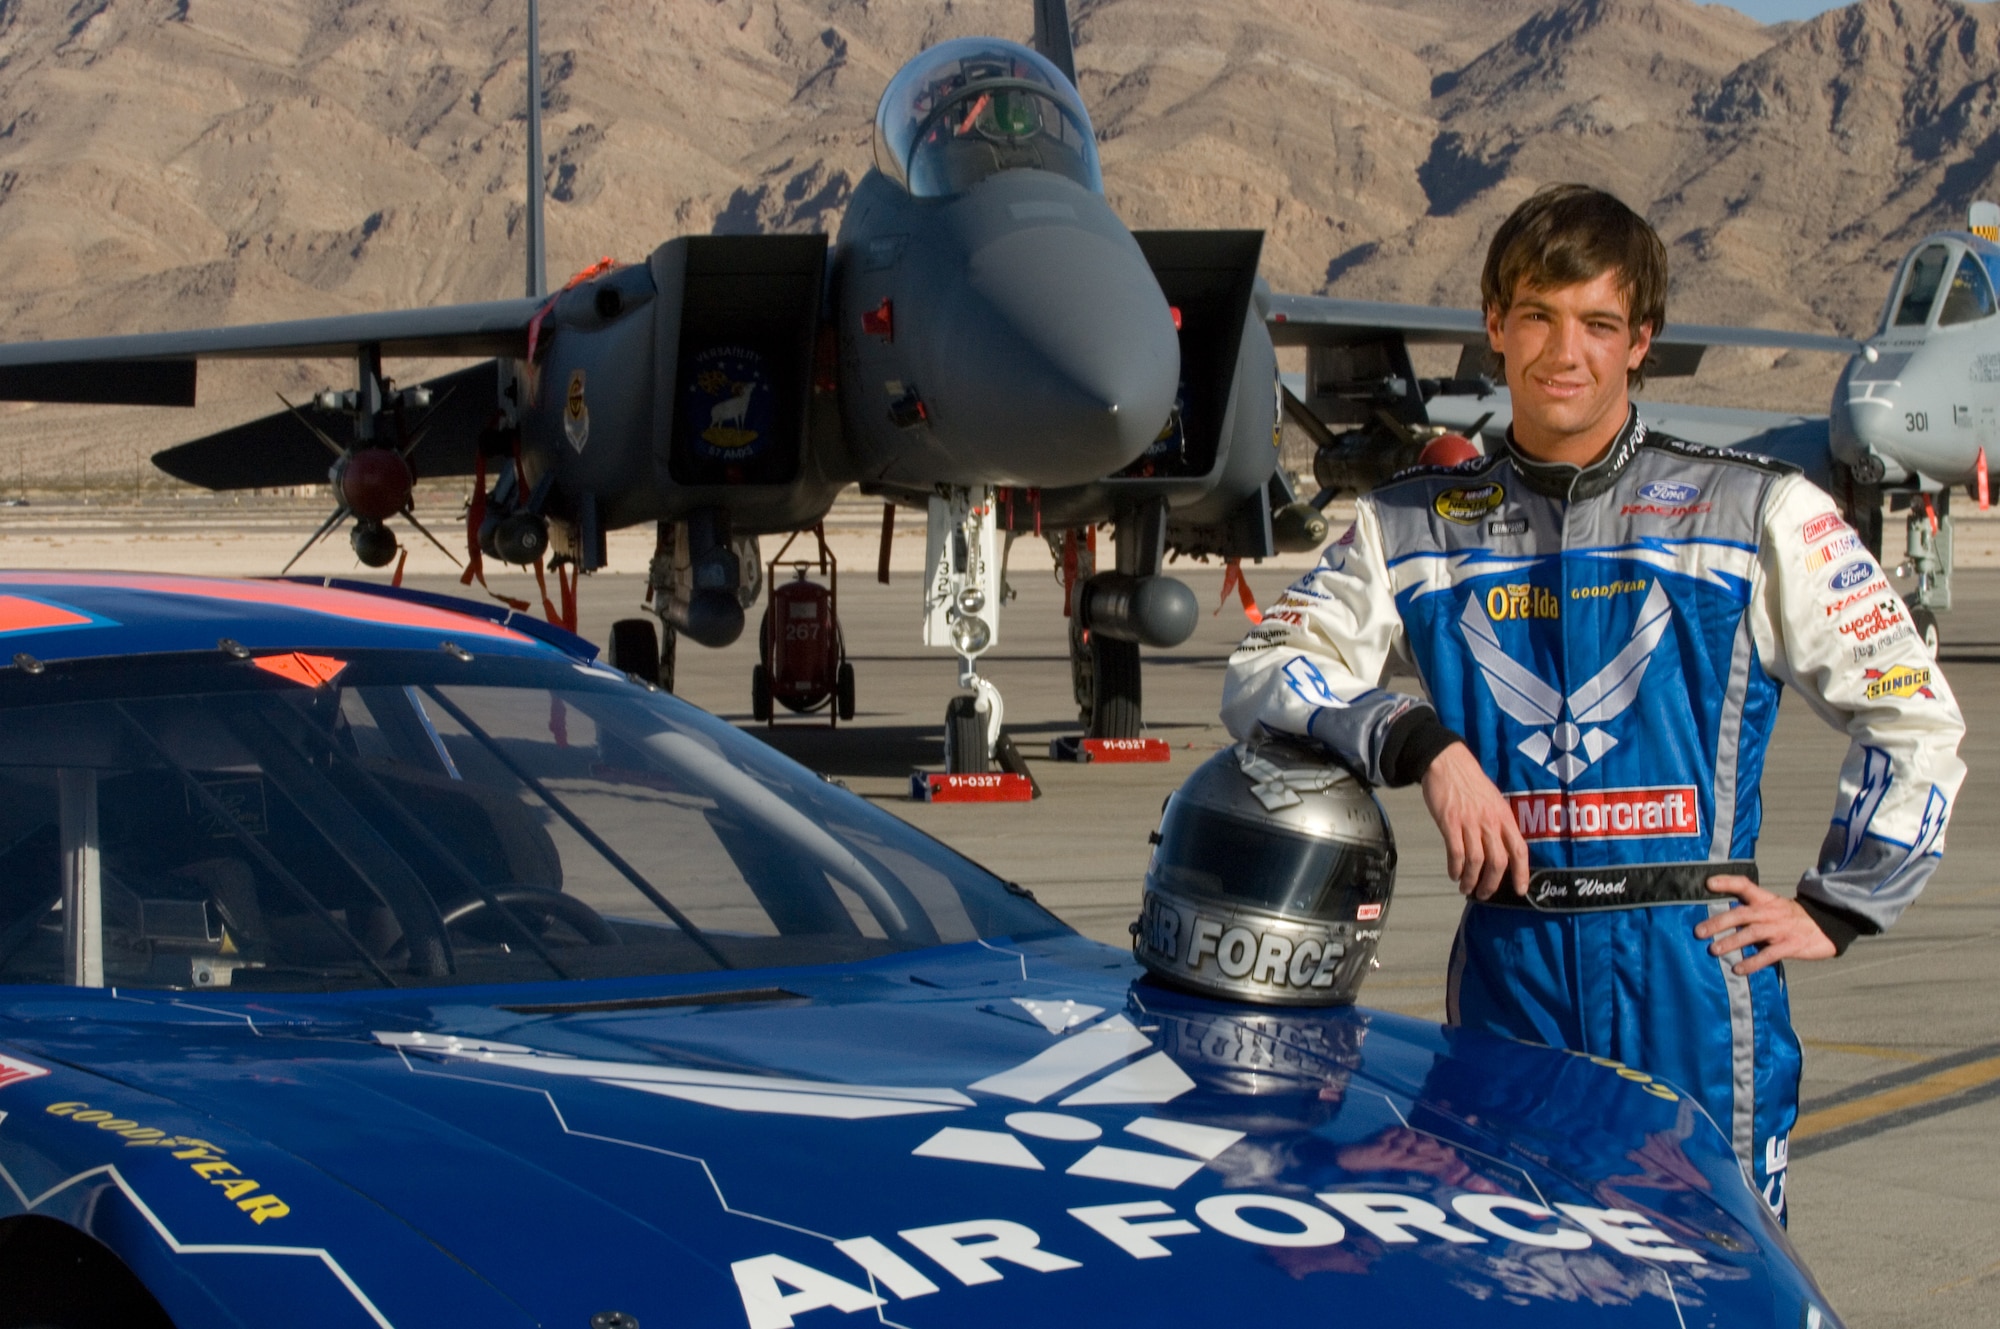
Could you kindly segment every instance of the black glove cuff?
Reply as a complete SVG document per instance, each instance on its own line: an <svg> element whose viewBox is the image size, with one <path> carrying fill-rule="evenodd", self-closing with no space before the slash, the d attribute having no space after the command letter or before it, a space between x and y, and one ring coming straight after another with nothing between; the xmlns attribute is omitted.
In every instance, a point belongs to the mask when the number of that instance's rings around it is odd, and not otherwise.
<svg viewBox="0 0 2000 1329"><path fill-rule="evenodd" d="M1388 787L1402 787L1419 781L1432 761L1449 746L1463 741L1460 735L1443 725L1432 708L1426 705L1415 705L1392 721L1387 731L1378 760L1378 766Z"/></svg>
<svg viewBox="0 0 2000 1329"><path fill-rule="evenodd" d="M1797 901L1835 946L1836 956L1843 955L1858 935L1875 935L1881 930L1870 921L1858 915L1808 896L1799 895Z"/></svg>

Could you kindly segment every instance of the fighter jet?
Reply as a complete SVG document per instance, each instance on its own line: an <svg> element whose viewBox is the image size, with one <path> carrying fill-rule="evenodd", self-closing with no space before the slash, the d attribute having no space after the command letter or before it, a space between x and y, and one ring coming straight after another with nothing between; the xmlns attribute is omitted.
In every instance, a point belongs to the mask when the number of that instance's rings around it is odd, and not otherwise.
<svg viewBox="0 0 2000 1329"><path fill-rule="evenodd" d="M946 712L949 768L973 773L1004 757L1002 698L976 664L1000 639L1004 544L1015 535L1049 538L1064 552L1078 697L1092 736L1134 737L1142 726L1139 649L1185 641L1198 614L1191 590L1160 571L1168 552L1256 560L1278 550L1272 515L1293 502L1275 471L1274 352L1251 300L1262 236L1256 231L1130 231L1105 203L1094 131L1075 83L1070 25L1063 0L1037 0L1035 49L994 37L948 40L916 56L886 87L875 120L874 167L858 185L838 235L690 236L665 242L642 262L586 272L549 297L540 266L541 155L531 150L528 294L518 300L272 324L0 347L0 399L191 405L201 359L352 357L356 385L157 455L162 470L212 490L332 481L336 507L313 540L349 522L357 558L379 567L396 558L395 518L411 522L415 476L477 476L469 557L592 572L604 565L607 530L655 523L660 538L649 576L665 647L644 620L620 624L613 641L624 666L671 682L676 637L721 647L739 636L758 581L754 536L811 529L848 484L926 515L931 563L922 584L923 640L958 656L960 691ZM387 373L394 357L492 356L478 366L405 388ZM1102 571L1094 563L1097 526L1114 531ZM1298 507L1307 541L1324 533L1318 514ZM531 94L530 138L537 136L540 95Z"/></svg>
<svg viewBox="0 0 2000 1329"><path fill-rule="evenodd" d="M1915 578L1908 600L1913 625L1935 649L1938 637L1936 614L1950 611L1953 558L1951 491L1962 484L1981 509L1988 507L1988 452L2000 444L2000 306L1994 288L2000 280L2000 205L1982 200L1971 205L1967 231L1946 231L1923 239L1907 253L1896 273L1876 331L1850 360L1834 390L1829 422L1836 491L1869 549L1880 556L1884 537L1883 507L1906 513L1904 573Z"/></svg>
<svg viewBox="0 0 2000 1329"><path fill-rule="evenodd" d="M948 40L916 56L886 86L875 117L874 166L856 188L838 235L682 236L637 263L589 270L549 296L541 265L540 95L531 82L527 290L521 299L251 326L0 346L0 399L192 405L201 359L352 357L356 385L155 456L164 471L212 490L332 482L336 507L307 546L347 523L360 561L383 567L396 557L395 518L412 524L415 475L476 477L468 524L469 576L485 557L573 574L605 566L607 530L653 524L659 541L647 576L663 637L644 619L616 625L615 662L671 686L677 637L714 647L736 640L758 588L755 536L812 529L847 485L924 514L929 529L921 611L923 641L957 656L959 692L946 706L946 765L957 773L1019 762L1003 733L1004 703L977 661L999 642L1006 542L1022 535L1051 541L1065 576L1075 694L1090 737L1136 737L1143 723L1139 648L1184 642L1197 620L1193 592L1161 570L1168 555L1253 560L1323 542L1325 522L1277 469L1278 410L1316 421L1342 467L1386 474L1413 456L1425 393L1402 345L1444 310L1358 329L1331 303L1259 294L1259 231L1130 231L1105 202L1094 132L1077 86L1065 0L1036 0L1034 48L992 37ZM1313 408L1279 390L1273 337L1313 343ZM408 387L389 377L392 359L491 356L474 367ZM1100 571L1094 541L1100 525L1114 532ZM1326 424L1353 418L1364 428L1337 439Z"/></svg>

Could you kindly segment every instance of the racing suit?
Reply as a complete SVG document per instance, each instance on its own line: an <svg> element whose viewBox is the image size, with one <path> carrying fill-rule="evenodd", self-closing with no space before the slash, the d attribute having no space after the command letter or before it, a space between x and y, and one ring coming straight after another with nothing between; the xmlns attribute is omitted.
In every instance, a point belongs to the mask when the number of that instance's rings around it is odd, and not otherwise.
<svg viewBox="0 0 2000 1329"><path fill-rule="evenodd" d="M1634 412L1603 458L1587 468L1537 462L1510 445L1475 463L1410 472L1358 500L1355 525L1275 603L1229 661L1222 718L1238 739L1267 733L1311 741L1375 784L1407 784L1461 734L1510 805L1529 848L1531 885L1525 901L1505 882L1490 903L1468 902L1454 947L1448 991L1451 1022L1616 1060L1660 1076L1694 1096L1729 1136L1752 1181L1779 1214L1801 1062L1780 965L1739 977L1693 933L1697 923L1735 903L1704 889L1712 873L1754 875L1763 763L1783 685L1852 738L1818 864L1798 882L1798 899L1838 947L1893 924L1938 866L1950 804L1962 779L1960 710L1886 577L1827 496L1784 463L1696 446L1647 431ZM1431 704L1380 688L1393 656L1417 673Z"/></svg>

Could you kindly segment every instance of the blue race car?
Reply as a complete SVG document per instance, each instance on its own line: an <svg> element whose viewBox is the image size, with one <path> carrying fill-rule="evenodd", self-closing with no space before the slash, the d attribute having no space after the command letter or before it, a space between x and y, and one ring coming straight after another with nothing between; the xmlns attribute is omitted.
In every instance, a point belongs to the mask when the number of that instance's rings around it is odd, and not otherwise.
<svg viewBox="0 0 2000 1329"><path fill-rule="evenodd" d="M1634 1070L1351 1007L1284 1011L1208 1000L1152 983L1124 953L1081 939L1010 884L697 709L596 663L586 642L498 608L372 587L108 574L0 574L0 1326L689 1326L1363 1324L1815 1326L1836 1321L1711 1122L1682 1095Z"/></svg>

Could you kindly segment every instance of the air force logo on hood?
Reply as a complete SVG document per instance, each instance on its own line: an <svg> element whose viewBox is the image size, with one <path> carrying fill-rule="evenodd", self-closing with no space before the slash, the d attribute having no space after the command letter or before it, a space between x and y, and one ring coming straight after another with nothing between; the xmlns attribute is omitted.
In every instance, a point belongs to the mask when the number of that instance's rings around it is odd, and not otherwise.
<svg viewBox="0 0 2000 1329"><path fill-rule="evenodd" d="M1105 1132L1100 1122L1048 1108L1131 1108L1138 1113L1121 1127L1132 1143L1164 1146L1167 1151L1099 1143L1066 1169L1067 1174L1167 1190L1178 1188L1243 1136L1242 1132L1162 1119L1142 1110L1168 1103L1195 1087L1194 1079L1121 1013L1096 1021L1105 1008L1077 1003L1015 998L1014 1004L1059 1040L1023 1063L971 1083L971 1092L1021 1105L1005 1117L1006 1131L944 1125L915 1145L914 1156L1029 1170L1047 1170L1027 1139L1072 1142L1097 1141ZM376 1032L377 1043L408 1051L590 1081L738 1112L850 1120L956 1113L981 1103L959 1089L860 1085L568 1057L513 1044L422 1033Z"/></svg>

